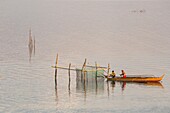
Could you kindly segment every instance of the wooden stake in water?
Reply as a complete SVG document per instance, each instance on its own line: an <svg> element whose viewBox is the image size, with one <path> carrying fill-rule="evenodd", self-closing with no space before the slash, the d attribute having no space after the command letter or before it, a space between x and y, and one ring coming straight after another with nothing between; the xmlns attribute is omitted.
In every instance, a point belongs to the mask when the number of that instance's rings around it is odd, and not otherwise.
<svg viewBox="0 0 170 113"><path fill-rule="evenodd" d="M107 75L108 73L107 77L111 76L109 74L110 68L110 64L108 64L108 70Z"/></svg>
<svg viewBox="0 0 170 113"><path fill-rule="evenodd" d="M86 81L86 71L84 71L84 84Z"/></svg>
<svg viewBox="0 0 170 113"><path fill-rule="evenodd" d="M68 88L70 92L70 80L71 82L70 74L71 62L69 65L68 76L69 74L69 81Z"/></svg>
<svg viewBox="0 0 170 113"><path fill-rule="evenodd" d="M55 84L57 87L57 72L58 60L58 53L56 57L56 58L55 71Z"/></svg>
<svg viewBox="0 0 170 113"><path fill-rule="evenodd" d="M108 67L107 78L111 75L109 73L110 69L110 64L108 64ZM108 96L109 98L109 82L107 80L107 86Z"/></svg>
<svg viewBox="0 0 170 113"><path fill-rule="evenodd" d="M98 67L97 66L97 62L95 62L96 74L95 76L97 80L97 76L98 72L97 74Z"/></svg>
<svg viewBox="0 0 170 113"><path fill-rule="evenodd" d="M109 96L109 82L107 80L107 86L108 98Z"/></svg>
<svg viewBox="0 0 170 113"><path fill-rule="evenodd" d="M34 38L34 45L33 43L34 47L34 57L35 55L35 35Z"/></svg>
<svg viewBox="0 0 170 113"><path fill-rule="evenodd" d="M86 98L86 71L84 71L84 92Z"/></svg>
<svg viewBox="0 0 170 113"><path fill-rule="evenodd" d="M83 73L85 70L86 65L86 61L87 61L85 57L84 65L83 63L81 74L81 83L83 78Z"/></svg>
<svg viewBox="0 0 170 113"><path fill-rule="evenodd" d="M71 81L70 76L70 75L71 63L69 65L68 76L69 74L69 83Z"/></svg>
<svg viewBox="0 0 170 113"><path fill-rule="evenodd" d="M33 42L32 38L31 29L29 31L29 41L28 45L29 49L29 60L31 63L31 59L33 47Z"/></svg>
<svg viewBox="0 0 170 113"><path fill-rule="evenodd" d="M97 76L98 72L96 71L98 71L97 62L95 62L95 66L96 70L95 78L96 88L96 95L97 93L97 86L98 88L97 80Z"/></svg>
<svg viewBox="0 0 170 113"><path fill-rule="evenodd" d="M86 61L87 61L85 57L84 65L83 63L82 69L83 71L86 66Z"/></svg>

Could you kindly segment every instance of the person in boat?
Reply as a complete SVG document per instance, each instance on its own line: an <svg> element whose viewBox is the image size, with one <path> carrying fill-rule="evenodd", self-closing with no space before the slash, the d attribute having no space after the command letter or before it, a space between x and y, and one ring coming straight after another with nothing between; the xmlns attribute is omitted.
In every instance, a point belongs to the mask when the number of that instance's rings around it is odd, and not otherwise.
<svg viewBox="0 0 170 113"><path fill-rule="evenodd" d="M113 79L116 75L113 69L112 72L110 75Z"/></svg>
<svg viewBox="0 0 170 113"><path fill-rule="evenodd" d="M126 78L126 74L124 70L121 70L122 73L119 75L122 76L124 78Z"/></svg>

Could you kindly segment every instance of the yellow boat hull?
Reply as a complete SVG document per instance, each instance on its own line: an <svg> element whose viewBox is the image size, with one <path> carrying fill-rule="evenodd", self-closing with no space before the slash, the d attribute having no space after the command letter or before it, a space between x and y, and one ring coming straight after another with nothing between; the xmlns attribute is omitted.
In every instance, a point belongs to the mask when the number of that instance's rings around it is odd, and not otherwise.
<svg viewBox="0 0 170 113"><path fill-rule="evenodd" d="M127 78L119 77L111 78L107 78L108 81L116 81L129 82L158 82L162 80L164 76L164 74L160 77L125 77Z"/></svg>

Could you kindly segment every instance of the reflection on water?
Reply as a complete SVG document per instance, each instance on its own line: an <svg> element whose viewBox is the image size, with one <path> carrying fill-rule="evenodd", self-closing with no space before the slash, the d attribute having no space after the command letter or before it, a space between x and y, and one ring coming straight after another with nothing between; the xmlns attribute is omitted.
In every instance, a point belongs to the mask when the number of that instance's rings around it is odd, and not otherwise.
<svg viewBox="0 0 170 113"><path fill-rule="evenodd" d="M106 78L101 77L97 77L97 79L92 75L84 76L81 71L76 71L76 93L84 93L84 97L86 101L86 97L87 99L89 94L92 95L104 94L106 89L107 93L108 98L110 95L110 90L112 90L112 92L116 93L118 93L114 91L116 87L117 88L120 88L122 93L127 90L126 89L127 87L129 88L133 88L135 86L144 86L145 88L149 87L147 88L159 88L163 89L164 88L162 83L160 82L146 82L142 83L134 82L119 82L111 81L107 81L103 80ZM68 86L68 94L70 98L71 92L70 85L71 83L69 79ZM57 90L56 88L56 100L58 100ZM73 88L72 90L74 90Z"/></svg>
<svg viewBox="0 0 170 113"><path fill-rule="evenodd" d="M55 100L57 105L59 101L57 88L55 88L55 95L56 99Z"/></svg>
<svg viewBox="0 0 170 113"><path fill-rule="evenodd" d="M157 87L164 88L163 84L160 82L148 82L144 85L149 86L153 86Z"/></svg>
<svg viewBox="0 0 170 113"><path fill-rule="evenodd" d="M121 87L122 89L123 92L126 86L126 82L123 82L121 86L123 87Z"/></svg>
<svg viewBox="0 0 170 113"><path fill-rule="evenodd" d="M78 92L82 92L83 90L85 99L87 95L85 94L90 93L94 93L95 91L96 96L99 92L101 92L99 93L104 92L104 78L102 77L97 77L97 78L92 75L88 73L87 74L85 77L84 74L81 73L81 71L76 71L76 91Z"/></svg>
<svg viewBox="0 0 170 113"><path fill-rule="evenodd" d="M107 92L109 98L109 82L107 80Z"/></svg>
<svg viewBox="0 0 170 113"><path fill-rule="evenodd" d="M160 82L146 82L142 83L134 82L122 82L108 81L104 79L106 78L101 77L97 77L97 80L95 76L88 73L85 77L83 73L82 75L82 72L77 70L76 73L75 78L76 76L76 82L75 86L76 90L76 93L81 94L83 93L84 97L84 99L88 98L89 94L92 95L97 95L104 94L106 90L108 98L110 95L110 91L111 89L113 93L118 93L114 90L120 88L122 93L125 91L126 91L127 86L129 88L133 88L135 86L144 86L146 88L164 88L162 83ZM68 94L70 99L71 91L73 91L75 90L70 88L71 81L69 77L68 88ZM58 101L58 93L57 88L55 89L56 101Z"/></svg>
<svg viewBox="0 0 170 113"><path fill-rule="evenodd" d="M170 99L169 95L170 89L169 85L170 77L167 75L163 81L165 87L162 91L163 86L158 83L132 83L106 82L101 78L97 78L97 81L89 76L85 82L82 76L77 77L73 75L71 77L72 82L68 83L68 79L58 76L58 86L56 90L54 87L54 81L53 70L49 67L53 64L56 53L59 53L64 59L59 64L66 66L70 60L73 64L82 64L82 59L86 58L93 62L98 61L102 66L110 63L112 68L117 72L124 68L128 73L137 74L146 74L150 73L155 75L159 75L163 73L170 74L169 68L170 66L170 44L167 42L170 42L170 17L169 13L170 3L168 0L164 1L156 1L147 0L143 1L131 0L124 0L120 2L113 0L109 2L100 0L100 2L90 2L86 0L83 2L73 2L76 0L69 0L69 2L58 0L31 0L0 0L0 54L0 112L8 112L12 113L19 112L90 112L97 113L110 112L122 113L127 111L131 113L137 113L151 112L156 109L153 113L169 112ZM34 33L39 34L36 38L36 51L35 50L35 42ZM28 26L30 26L35 29L28 31ZM129 105L122 106L125 102ZM36 52L36 59L33 58ZM35 60L37 60L33 63L29 63Z"/></svg>
<svg viewBox="0 0 170 113"><path fill-rule="evenodd" d="M29 31L29 41L28 45L29 51L29 62L31 62L32 53L34 53L35 56L35 36L33 41L31 29Z"/></svg>
<svg viewBox="0 0 170 113"><path fill-rule="evenodd" d="M32 46L28 46L29 50L29 62L31 62L32 52L33 49Z"/></svg>
<svg viewBox="0 0 170 113"><path fill-rule="evenodd" d="M118 84L121 86L122 93L126 88L126 85L136 85L144 86L151 87L162 88L163 90L164 87L162 83L160 82L142 82L144 83L136 82L121 82L109 81L111 85L112 89L114 89L117 83ZM129 86L129 87L130 87L131 86Z"/></svg>

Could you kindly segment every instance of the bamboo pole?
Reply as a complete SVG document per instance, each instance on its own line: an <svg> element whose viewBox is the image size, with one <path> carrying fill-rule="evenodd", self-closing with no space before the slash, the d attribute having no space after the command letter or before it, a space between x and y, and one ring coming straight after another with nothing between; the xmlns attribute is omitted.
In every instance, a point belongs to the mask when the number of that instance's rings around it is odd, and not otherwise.
<svg viewBox="0 0 170 113"><path fill-rule="evenodd" d="M96 90L96 95L97 93L97 88L98 86L97 81L97 77L98 71L97 73L98 69L97 62L95 62L95 66L96 70L95 78Z"/></svg>
<svg viewBox="0 0 170 113"><path fill-rule="evenodd" d="M83 64L82 69L83 71L86 66L86 63L87 59L85 58L84 64Z"/></svg>
<svg viewBox="0 0 170 113"><path fill-rule="evenodd" d="M110 93L109 92L109 82L107 80L107 90L108 96L108 98Z"/></svg>
<svg viewBox="0 0 170 113"><path fill-rule="evenodd" d="M84 71L84 94L86 100L86 71Z"/></svg>
<svg viewBox="0 0 170 113"><path fill-rule="evenodd" d="M68 87L70 93L70 80L71 82L70 74L71 62L69 65L68 76L69 74L69 82Z"/></svg>
<svg viewBox="0 0 170 113"><path fill-rule="evenodd" d="M58 60L58 55L57 53L55 66L56 67L55 70L55 84L57 87L57 72Z"/></svg>
<svg viewBox="0 0 170 113"><path fill-rule="evenodd" d="M98 90L98 86L97 77L96 79L96 95Z"/></svg>
<svg viewBox="0 0 170 113"><path fill-rule="evenodd" d="M67 67L65 67L57 66L58 69L62 69L69 70L69 68ZM82 71L82 69L80 69L70 68L70 70L77 71ZM87 70L86 68L86 72L92 72L97 71L95 70ZM98 69L97 70L104 70L101 68L97 67ZM51 66L52 68L56 68L56 66ZM94 65L94 67L95 67L95 66Z"/></svg>
<svg viewBox="0 0 170 113"><path fill-rule="evenodd" d="M86 80L86 71L84 71L84 83Z"/></svg>
<svg viewBox="0 0 170 113"><path fill-rule="evenodd" d="M84 70L85 72L86 63L87 59L85 57L84 65L83 63L81 74L81 83L82 81L84 72L83 74Z"/></svg>
<svg viewBox="0 0 170 113"><path fill-rule="evenodd" d="M111 75L109 75L110 68L110 64L108 64L108 70L107 75L108 73L107 78Z"/></svg>
<svg viewBox="0 0 170 113"><path fill-rule="evenodd" d="M95 62L96 74L95 76L97 80L97 76L98 72L97 74L98 67L97 66L97 62Z"/></svg>
<svg viewBox="0 0 170 113"><path fill-rule="evenodd" d="M109 98L109 82L107 80L107 86L108 96ZM110 68L110 64L108 64L108 70L107 75L108 73L107 78L111 75L109 75Z"/></svg>
<svg viewBox="0 0 170 113"><path fill-rule="evenodd" d="M71 63L69 65L68 76L69 74L69 83L71 81L70 76L70 75Z"/></svg>

